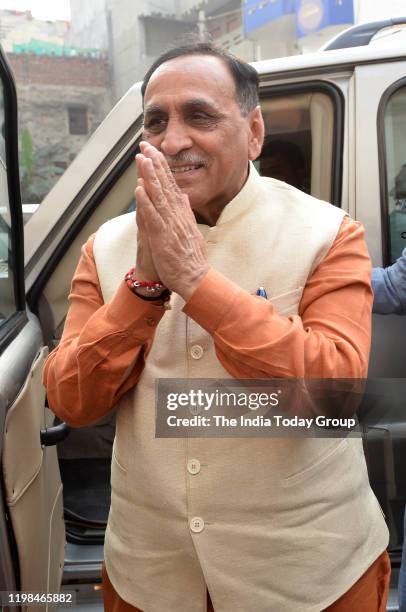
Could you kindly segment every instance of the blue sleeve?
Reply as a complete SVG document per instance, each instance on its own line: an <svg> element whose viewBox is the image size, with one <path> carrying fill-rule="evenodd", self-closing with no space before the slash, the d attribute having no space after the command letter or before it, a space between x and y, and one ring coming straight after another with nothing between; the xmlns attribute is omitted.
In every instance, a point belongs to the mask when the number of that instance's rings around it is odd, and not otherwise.
<svg viewBox="0 0 406 612"><path fill-rule="evenodd" d="M372 272L372 286L374 294L373 312L381 314L406 314L406 247L401 256L393 265L386 268L374 268Z"/></svg>

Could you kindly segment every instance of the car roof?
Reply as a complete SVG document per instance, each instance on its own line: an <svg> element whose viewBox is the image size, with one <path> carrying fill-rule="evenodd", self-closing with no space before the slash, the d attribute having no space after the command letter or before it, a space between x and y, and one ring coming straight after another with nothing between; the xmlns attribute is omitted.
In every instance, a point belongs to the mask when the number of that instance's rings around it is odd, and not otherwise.
<svg viewBox="0 0 406 612"><path fill-rule="evenodd" d="M261 75L276 75L306 71L314 69L337 67L349 67L366 63L374 63L378 61L386 61L406 59L406 28L397 27L395 32L391 33L390 37L378 36L368 45L327 51L322 50L310 53L260 61L251 63Z"/></svg>

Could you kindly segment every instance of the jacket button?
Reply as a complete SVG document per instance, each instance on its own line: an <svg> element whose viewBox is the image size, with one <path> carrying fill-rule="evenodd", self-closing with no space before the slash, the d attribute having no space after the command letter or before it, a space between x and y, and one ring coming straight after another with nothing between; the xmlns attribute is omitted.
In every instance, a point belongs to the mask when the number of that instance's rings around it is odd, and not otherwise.
<svg viewBox="0 0 406 612"><path fill-rule="evenodd" d="M193 474L197 474L200 472L201 466L200 461L196 459L190 459L187 464L187 468L189 473L195 475Z"/></svg>
<svg viewBox="0 0 406 612"><path fill-rule="evenodd" d="M200 517L195 517L190 520L190 527L191 531L195 533L199 533L203 531L204 527L204 520Z"/></svg>
<svg viewBox="0 0 406 612"><path fill-rule="evenodd" d="M196 359L200 359L203 355L203 348L199 345L195 345L191 347L191 351L190 351L192 358Z"/></svg>

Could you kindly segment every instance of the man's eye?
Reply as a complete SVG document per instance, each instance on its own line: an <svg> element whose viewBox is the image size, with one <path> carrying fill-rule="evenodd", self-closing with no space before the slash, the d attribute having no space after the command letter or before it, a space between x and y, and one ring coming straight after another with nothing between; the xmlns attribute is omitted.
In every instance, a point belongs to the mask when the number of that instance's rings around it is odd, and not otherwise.
<svg viewBox="0 0 406 612"><path fill-rule="evenodd" d="M217 123L216 118L211 115L208 115L207 113L195 112L197 113L192 113L189 117L189 122L198 126L206 127L210 127L216 124Z"/></svg>
<svg viewBox="0 0 406 612"><path fill-rule="evenodd" d="M144 125L145 129L146 129L150 131L157 131L162 130L166 122L163 118L152 118L154 119L147 120Z"/></svg>
<svg viewBox="0 0 406 612"><path fill-rule="evenodd" d="M189 118L193 121L197 122L208 123L212 122L214 121L214 117L202 112L196 112L191 114Z"/></svg>

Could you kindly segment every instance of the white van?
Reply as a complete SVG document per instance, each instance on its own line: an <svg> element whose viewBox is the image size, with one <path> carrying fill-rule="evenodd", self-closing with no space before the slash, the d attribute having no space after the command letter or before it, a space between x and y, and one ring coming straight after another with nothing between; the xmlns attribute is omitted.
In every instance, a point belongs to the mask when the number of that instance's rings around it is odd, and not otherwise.
<svg viewBox="0 0 406 612"><path fill-rule="evenodd" d="M106 220L131 210L136 176L134 158L142 132L142 112L140 84L135 84L114 108L23 228L17 166L16 98L12 78L3 53L0 60L4 105L0 106L5 129L8 190L2 188L2 206L6 206L11 222L3 223L8 249L3 248L0 281L0 404L2 467L0 526L0 590L55 592L62 581L64 590L75 589L83 602L102 600L99 590L104 533L110 501L109 477L112 443L114 436L114 411L94 427L71 429L55 420L47 405L41 382L41 367L49 349L56 345L61 335L68 307L67 296L83 242ZM353 27L318 53L255 63L261 79L260 97L268 138L258 165L261 171L296 182L298 187L343 208L364 224L373 265L388 265L397 259L406 242L406 52L404 19ZM390 425L367 432L366 449L371 481L386 516L391 532L390 550L395 582L403 537L402 517L406 499L406 439L394 436ZM388 379L405 379L406 327L403 318L392 316L374 318L370 376ZM387 609L397 610L394 595ZM26 256L23 260L23 229Z"/></svg>

